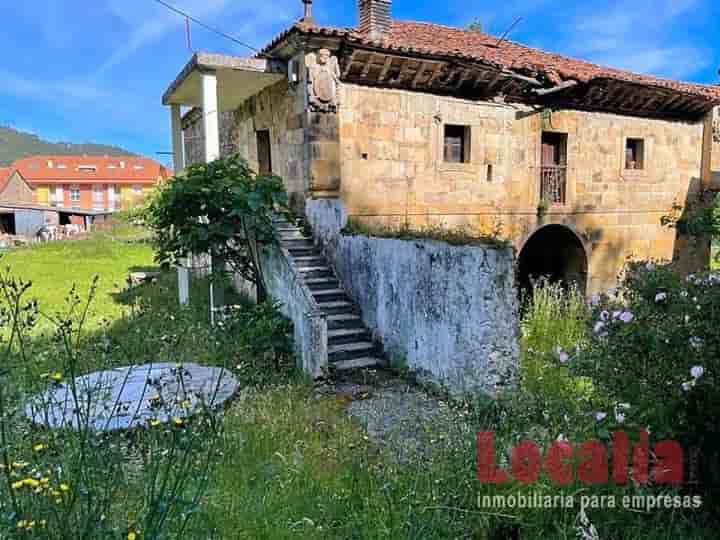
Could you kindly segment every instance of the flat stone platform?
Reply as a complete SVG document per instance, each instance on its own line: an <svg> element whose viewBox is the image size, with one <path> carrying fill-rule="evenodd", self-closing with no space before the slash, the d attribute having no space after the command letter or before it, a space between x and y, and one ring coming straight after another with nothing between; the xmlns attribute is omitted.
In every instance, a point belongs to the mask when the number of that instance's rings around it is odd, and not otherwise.
<svg viewBox="0 0 720 540"><path fill-rule="evenodd" d="M73 386L69 381L54 385L44 393L30 400L25 406L25 415L34 423L51 428L70 428L75 429L86 424L92 429L99 431L125 430L188 418L203 408L218 409L236 394L240 384L231 372L223 368L201 366L197 364L150 363L142 365L123 367L97 372L76 378L74 386L78 397L74 397Z"/></svg>

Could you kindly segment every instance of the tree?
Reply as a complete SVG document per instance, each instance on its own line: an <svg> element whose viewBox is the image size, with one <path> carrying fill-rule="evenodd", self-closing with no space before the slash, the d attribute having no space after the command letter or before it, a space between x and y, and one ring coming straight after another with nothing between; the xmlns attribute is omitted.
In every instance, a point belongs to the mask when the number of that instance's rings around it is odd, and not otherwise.
<svg viewBox="0 0 720 540"><path fill-rule="evenodd" d="M277 241L272 216L277 212L288 212L288 197L281 178L273 175L258 175L252 171L245 160L236 155L211 162L191 165L183 174L172 179L162 186L147 206L146 221L155 233L157 249L156 258L161 265L176 265L181 260L194 254L209 254L213 261L213 274L223 273L226 265L262 290L262 270L259 255L259 246Z"/></svg>

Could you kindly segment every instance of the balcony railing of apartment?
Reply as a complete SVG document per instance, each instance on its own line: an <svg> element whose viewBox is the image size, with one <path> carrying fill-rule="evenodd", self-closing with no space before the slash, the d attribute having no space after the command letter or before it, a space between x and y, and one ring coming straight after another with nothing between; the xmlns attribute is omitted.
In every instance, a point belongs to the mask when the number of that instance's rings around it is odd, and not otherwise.
<svg viewBox="0 0 720 540"><path fill-rule="evenodd" d="M558 165L549 166L543 165L541 168L541 175L540 196L541 200L551 204L565 204L567 192L567 170L566 166Z"/></svg>

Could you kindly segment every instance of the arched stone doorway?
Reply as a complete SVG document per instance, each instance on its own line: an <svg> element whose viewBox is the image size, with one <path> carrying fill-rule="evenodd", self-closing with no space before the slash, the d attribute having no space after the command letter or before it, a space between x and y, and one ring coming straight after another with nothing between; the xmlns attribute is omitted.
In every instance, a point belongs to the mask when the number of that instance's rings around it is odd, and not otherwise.
<svg viewBox="0 0 720 540"><path fill-rule="evenodd" d="M574 284L583 295L586 291L588 268L588 260L584 245L576 233L566 226L553 224L542 227L533 233L526 241L520 252L518 260L518 278L521 291L532 292L532 283L543 276L553 282L559 282L567 286Z"/></svg>

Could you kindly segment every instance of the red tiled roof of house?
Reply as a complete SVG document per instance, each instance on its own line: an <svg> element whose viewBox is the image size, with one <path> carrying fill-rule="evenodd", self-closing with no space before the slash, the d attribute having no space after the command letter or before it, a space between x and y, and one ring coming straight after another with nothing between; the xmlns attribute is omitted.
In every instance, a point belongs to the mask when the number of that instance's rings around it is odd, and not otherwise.
<svg viewBox="0 0 720 540"><path fill-rule="evenodd" d="M0 193L4 189L8 181L14 170L13 168L9 167L0 167Z"/></svg>
<svg viewBox="0 0 720 540"><path fill-rule="evenodd" d="M160 180L171 176L172 172L156 161L147 158L131 157L66 156L61 154L53 156L36 156L20 159L13 164L13 168L19 170L24 178L31 184L44 183L48 184L61 183L110 183L155 184Z"/></svg>
<svg viewBox="0 0 720 540"><path fill-rule="evenodd" d="M421 56L451 57L464 60L480 62L504 69L537 73L556 83L571 79L581 82L604 78L670 89L720 102L720 86L677 81L639 74L615 68L602 66L586 61L548 52L508 40L499 42L499 38L485 33L422 22L394 21L390 35L382 40L374 40L352 28L314 26L298 23L275 38L262 53L268 53L294 32L333 37L345 38L352 43Z"/></svg>

